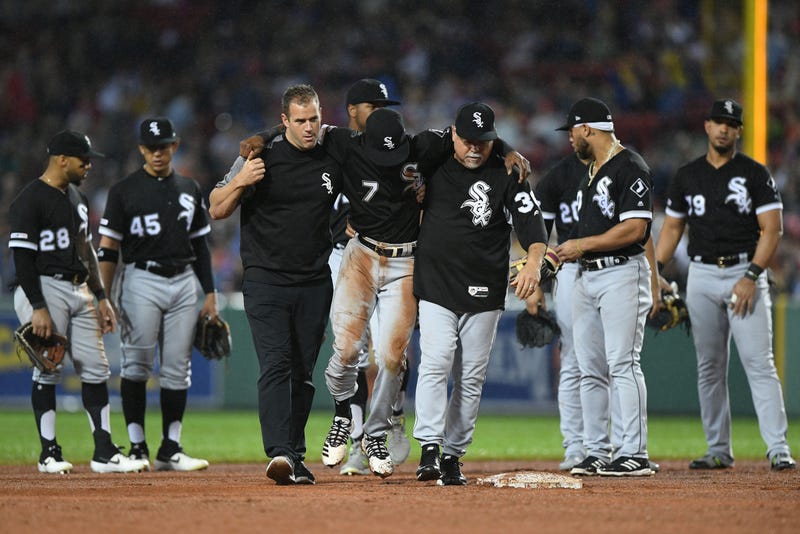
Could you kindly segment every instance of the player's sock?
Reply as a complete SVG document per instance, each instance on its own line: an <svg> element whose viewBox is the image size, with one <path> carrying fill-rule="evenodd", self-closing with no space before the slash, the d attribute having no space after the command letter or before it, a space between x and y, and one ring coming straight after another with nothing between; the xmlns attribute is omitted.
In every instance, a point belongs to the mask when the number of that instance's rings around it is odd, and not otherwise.
<svg viewBox="0 0 800 534"><path fill-rule="evenodd" d="M120 392L122 400L122 406L129 438L132 443L139 443L145 441L145 435L144 430L146 406L146 382L137 382L125 378L121 378L120 387Z"/></svg>
<svg viewBox="0 0 800 534"><path fill-rule="evenodd" d="M56 398L55 385L43 384L34 381L31 396L32 406L43 451L47 449L54 444L56 439L55 430Z"/></svg>
<svg viewBox="0 0 800 534"><path fill-rule="evenodd" d="M351 405L352 397L341 401L334 400L335 408L335 417L341 417L347 419L352 419Z"/></svg>
<svg viewBox="0 0 800 534"><path fill-rule="evenodd" d="M403 415L407 388L410 374L410 370L408 366L406 366L403 376L401 387L399 391L396 399L392 407L394 417L395 416Z"/></svg>
<svg viewBox="0 0 800 534"><path fill-rule="evenodd" d="M110 411L108 390L105 382L98 384L93 384L82 382L82 397L84 408L88 415L95 445L95 459L102 457L108 458L117 452L116 447L111 440L110 429Z"/></svg>
<svg viewBox="0 0 800 534"><path fill-rule="evenodd" d="M180 444L182 420L186 406L188 394L188 390L173 390L162 388L160 392L160 399L162 415L162 435L164 439L168 439Z"/></svg>

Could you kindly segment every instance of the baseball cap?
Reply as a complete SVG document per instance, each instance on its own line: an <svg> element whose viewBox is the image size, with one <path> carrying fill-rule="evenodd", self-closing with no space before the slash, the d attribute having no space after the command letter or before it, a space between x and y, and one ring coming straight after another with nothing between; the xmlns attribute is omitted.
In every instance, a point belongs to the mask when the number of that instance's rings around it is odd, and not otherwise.
<svg viewBox="0 0 800 534"><path fill-rule="evenodd" d="M64 130L57 133L49 142L47 146L47 151L50 156L62 155L82 158L93 157L105 157L104 154L92 150L90 139L85 134L71 130Z"/></svg>
<svg viewBox="0 0 800 534"><path fill-rule="evenodd" d="M141 123L140 128L139 144L148 146L151 145L162 145L175 142L178 138L171 120L165 117L152 117L146 119Z"/></svg>
<svg viewBox="0 0 800 534"><path fill-rule="evenodd" d="M735 121L740 125L742 124L742 118L743 110L742 106L732 99L724 99L714 101L707 119L723 119Z"/></svg>
<svg viewBox="0 0 800 534"><path fill-rule="evenodd" d="M410 141L406 134L402 117L397 111L387 108L379 108L371 113L367 119L364 133L366 154L373 163L385 167L395 166L405 162L410 153Z"/></svg>
<svg viewBox="0 0 800 534"><path fill-rule="evenodd" d="M614 126L610 110L604 102L598 99L592 98L584 98L575 103L570 110L565 124L555 130L567 131L571 130L575 125L586 124L593 128L604 131L614 131Z"/></svg>
<svg viewBox="0 0 800 534"><path fill-rule="evenodd" d="M364 103L380 104L385 106L392 105L400 105L399 101L388 99L388 91L385 84L376 79L365 78L358 81L349 88L346 97L346 105L354 105Z"/></svg>
<svg viewBox="0 0 800 534"><path fill-rule="evenodd" d="M479 102L471 102L460 107L457 113L455 124L456 130L456 134L463 139L474 141L487 141L497 139L497 135L494 124L494 112L490 106Z"/></svg>

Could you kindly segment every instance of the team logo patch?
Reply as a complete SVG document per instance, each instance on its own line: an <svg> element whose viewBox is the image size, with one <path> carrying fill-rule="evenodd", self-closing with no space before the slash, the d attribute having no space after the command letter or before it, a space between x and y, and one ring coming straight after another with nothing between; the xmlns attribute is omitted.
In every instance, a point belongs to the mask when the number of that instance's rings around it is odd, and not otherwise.
<svg viewBox="0 0 800 534"><path fill-rule="evenodd" d="M472 215L472 221L475 226L487 226L492 216L492 211L489 205L489 199L486 193L492 189L485 181L477 181L470 187L469 192L471 199L463 202L460 208L468 207Z"/></svg>
<svg viewBox="0 0 800 534"><path fill-rule="evenodd" d="M731 203L735 204L739 213L742 214L750 214L752 209L752 201L746 186L746 177L733 177L728 184L728 188L731 192L725 199L726 204Z"/></svg>
<svg viewBox="0 0 800 534"><path fill-rule="evenodd" d="M639 178L631 185L630 189L634 194L641 198L646 194L649 188L641 178Z"/></svg>
<svg viewBox="0 0 800 534"><path fill-rule="evenodd" d="M488 287L484 286L468 286L468 294L473 297L484 298L488 296L489 292Z"/></svg>
<svg viewBox="0 0 800 534"><path fill-rule="evenodd" d="M16 233L11 233L10 238L13 239L25 239L29 238L27 233L18 232Z"/></svg>
<svg viewBox="0 0 800 534"><path fill-rule="evenodd" d="M322 181L324 183L320 184L326 189L328 194L332 196L332 183L330 177L330 173L325 172L321 175Z"/></svg>

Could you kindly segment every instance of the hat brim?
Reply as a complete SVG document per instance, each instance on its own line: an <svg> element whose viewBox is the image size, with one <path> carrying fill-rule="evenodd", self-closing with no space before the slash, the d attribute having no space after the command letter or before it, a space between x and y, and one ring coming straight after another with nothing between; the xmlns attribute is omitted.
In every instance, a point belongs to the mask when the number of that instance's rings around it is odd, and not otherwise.
<svg viewBox="0 0 800 534"><path fill-rule="evenodd" d="M348 105L357 105L363 103L368 103L374 105L384 106L401 105L401 102L395 100L383 99L375 99L371 100L361 100L357 102L349 102Z"/></svg>
<svg viewBox="0 0 800 534"><path fill-rule="evenodd" d="M489 141L498 139L497 132L494 130L486 132L481 132L477 134L473 135L462 135L456 127L456 134L463 139L467 141Z"/></svg>
<svg viewBox="0 0 800 534"><path fill-rule="evenodd" d="M737 118L727 115L712 115L707 118L707 120L729 120L734 122L741 126L743 122Z"/></svg>
<svg viewBox="0 0 800 534"><path fill-rule="evenodd" d="M556 127L556 131L570 131L573 127L574 126L569 124L565 124L561 126L557 128Z"/></svg>
<svg viewBox="0 0 800 534"><path fill-rule="evenodd" d="M104 158L107 156L104 154L93 150L89 150L85 155L84 157L89 157Z"/></svg>
<svg viewBox="0 0 800 534"><path fill-rule="evenodd" d="M406 162L410 154L410 143L407 138L397 149L390 151L379 150L367 145L364 146L366 154L370 161L375 164L382 167L394 167Z"/></svg>

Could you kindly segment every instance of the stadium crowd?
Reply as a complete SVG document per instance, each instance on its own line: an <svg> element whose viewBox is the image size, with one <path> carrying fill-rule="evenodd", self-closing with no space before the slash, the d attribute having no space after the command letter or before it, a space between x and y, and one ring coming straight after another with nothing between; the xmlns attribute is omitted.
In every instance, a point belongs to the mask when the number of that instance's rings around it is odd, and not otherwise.
<svg viewBox="0 0 800 534"><path fill-rule="evenodd" d="M324 123L345 125L344 91L361 77L379 77L402 102L400 109L410 132L447 125L463 102L482 99L497 109L502 136L527 157L539 174L571 150L559 127L571 103L584 95L602 98L614 109L618 138L644 156L654 170L658 212L662 209L666 185L679 164L699 155L705 145L701 122L714 98L733 97L742 102L742 59L746 45L739 2L668 0L641 2L630 0L509 0L487 3L476 0L336 1L148 0L139 2L14 0L0 6L0 185L0 230L3 289L13 275L8 255L8 205L22 184L38 176L49 137L65 127L87 132L106 159L96 162L84 187L92 201L95 229L110 185L141 164L135 141L141 118L155 114L170 116L182 140L174 162L178 171L199 180L207 195L238 152L239 140L279 120L279 96L289 83L311 83L321 95ZM783 195L785 234L772 267L777 289L800 299L800 189L796 175L800 162L800 47L800 4L787 0L775 0L769 3L768 65L769 93L768 163ZM215 222L211 236L215 274L222 291L240 290L237 218Z"/></svg>

